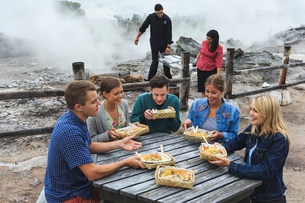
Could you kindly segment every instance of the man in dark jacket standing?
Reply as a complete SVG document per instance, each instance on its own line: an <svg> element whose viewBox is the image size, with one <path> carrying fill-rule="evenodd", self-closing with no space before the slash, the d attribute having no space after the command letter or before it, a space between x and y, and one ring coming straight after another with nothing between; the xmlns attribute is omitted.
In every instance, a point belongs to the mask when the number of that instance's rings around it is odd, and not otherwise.
<svg viewBox="0 0 305 203"><path fill-rule="evenodd" d="M152 62L150 68L148 76L148 80L155 76L157 72L159 60L159 52L162 53L170 54L170 46L172 43L172 23L170 17L164 14L162 4L156 4L154 10L156 11L148 16L141 26L135 40L135 44L137 45L139 41L140 36L145 32L150 24L150 42L152 58ZM172 79L172 76L170 72L170 68L163 64L164 74L167 78Z"/></svg>

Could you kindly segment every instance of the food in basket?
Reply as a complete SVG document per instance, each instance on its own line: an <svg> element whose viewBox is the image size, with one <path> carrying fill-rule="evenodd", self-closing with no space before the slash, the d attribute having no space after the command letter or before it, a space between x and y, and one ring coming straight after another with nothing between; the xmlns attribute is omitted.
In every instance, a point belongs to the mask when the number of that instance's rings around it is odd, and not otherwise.
<svg viewBox="0 0 305 203"><path fill-rule="evenodd" d="M160 110L154 109L152 109L152 118L155 119L162 119L171 118L175 118L176 114L176 112L174 108L170 107L170 108Z"/></svg>
<svg viewBox="0 0 305 203"><path fill-rule="evenodd" d="M145 154L141 156L142 158L145 162L154 161L161 161L162 159L162 157L158 154Z"/></svg>
<svg viewBox="0 0 305 203"><path fill-rule="evenodd" d="M199 148L200 154L200 158L203 159L210 161L209 160L213 161L214 160L218 157L223 157L223 158L227 157L227 153L225 149L222 145L218 144L210 144L202 143L200 147Z"/></svg>
<svg viewBox="0 0 305 203"><path fill-rule="evenodd" d="M119 138L123 138L134 135L139 136L145 134L149 132L149 127L146 125L141 124L135 125L137 124L130 124L132 125L123 128L117 129L116 130L117 134L121 137Z"/></svg>
<svg viewBox="0 0 305 203"><path fill-rule="evenodd" d="M193 126L189 128L184 131L184 136L185 134L186 139L200 142L204 142L205 141L204 139L208 140L210 135L210 131L208 131L204 129L198 129L198 127L194 128Z"/></svg>
<svg viewBox="0 0 305 203"><path fill-rule="evenodd" d="M182 169L178 169L180 170L168 168L166 170L160 173L160 177L167 177L175 179L177 179L175 178L179 179L187 181L185 180L191 180L191 174L185 169L186 170Z"/></svg>
<svg viewBox="0 0 305 203"><path fill-rule="evenodd" d="M152 153L150 154L145 154L141 155L141 159L142 158L144 162L149 163L167 161L171 160L171 158L165 153L164 153L162 158L162 155L159 153Z"/></svg>
<svg viewBox="0 0 305 203"><path fill-rule="evenodd" d="M148 169L153 169L160 165L175 165L176 160L175 160L174 156L173 158L170 154L164 152L163 154L158 152L159 153L154 153L142 154L136 153L140 158L143 165Z"/></svg>
<svg viewBox="0 0 305 203"><path fill-rule="evenodd" d="M161 185L175 187L190 188L190 190L193 186L195 177L195 172L192 170L185 169L171 166L158 166L155 172L155 180L157 185Z"/></svg>

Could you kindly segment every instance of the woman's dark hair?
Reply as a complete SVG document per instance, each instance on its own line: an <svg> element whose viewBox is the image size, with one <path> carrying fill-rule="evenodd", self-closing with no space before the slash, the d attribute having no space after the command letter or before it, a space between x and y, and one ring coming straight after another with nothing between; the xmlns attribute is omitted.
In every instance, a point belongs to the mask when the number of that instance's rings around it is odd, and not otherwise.
<svg viewBox="0 0 305 203"><path fill-rule="evenodd" d="M101 85L100 83L100 88L101 96L103 96L103 92L110 93L111 90L118 87L122 86L122 85L121 81L117 78L109 76L102 80Z"/></svg>
<svg viewBox="0 0 305 203"><path fill-rule="evenodd" d="M214 52L217 48L219 44L219 35L217 31L215 30L210 30L207 34L207 36L211 37L213 39L211 47L209 49L210 52Z"/></svg>

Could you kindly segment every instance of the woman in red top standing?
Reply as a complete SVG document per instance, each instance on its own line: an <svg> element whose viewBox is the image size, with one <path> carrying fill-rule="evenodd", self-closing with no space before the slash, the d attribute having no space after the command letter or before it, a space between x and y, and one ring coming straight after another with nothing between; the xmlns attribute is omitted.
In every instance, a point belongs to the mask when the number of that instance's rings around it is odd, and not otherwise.
<svg viewBox="0 0 305 203"><path fill-rule="evenodd" d="M194 63L197 67L197 74L198 92L202 92L202 97L206 97L205 92L205 83L207 78L211 75L216 74L220 74L222 66L223 58L223 48L219 43L219 35L217 31L215 30L211 30L207 33L206 38L207 39L203 41L201 47L200 51L197 56Z"/></svg>

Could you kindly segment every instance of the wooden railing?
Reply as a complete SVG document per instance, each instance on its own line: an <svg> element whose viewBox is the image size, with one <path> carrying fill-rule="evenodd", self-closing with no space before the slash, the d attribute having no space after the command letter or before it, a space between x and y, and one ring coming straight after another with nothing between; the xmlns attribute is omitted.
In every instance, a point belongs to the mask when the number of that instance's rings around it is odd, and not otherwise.
<svg viewBox="0 0 305 203"><path fill-rule="evenodd" d="M181 63L182 67L181 72L181 78L170 79L170 84L175 84L180 83L179 96L181 111L182 109L187 110L188 108L188 101L190 86L190 71L189 67L190 59L190 52L182 52L181 55ZM28 98L54 97L59 96L64 96L64 90L57 89L55 90L32 91L28 91L10 92L0 93L0 100ZM19 136L35 135L51 133L54 127L43 127L45 128L29 129L14 131L4 132L0 132L0 138L14 137ZM80 80L81 79L85 79L84 68L84 63L80 62L76 62L72 64L72 66L74 75L74 79ZM133 83L122 84L124 91L133 90L136 88L142 88L149 87L149 82L137 82Z"/></svg>
<svg viewBox="0 0 305 203"><path fill-rule="evenodd" d="M257 94L260 93L267 92L278 89L284 89L288 87L300 84L305 83L305 80L302 80L295 82L287 84L286 82L286 78L288 70L288 68L292 68L296 67L305 66L305 62L299 63L289 64L289 56L291 52L291 46L284 46L284 50L283 55L284 55L283 64L278 66L272 66L256 68L249 69L243 70L234 70L234 53L235 49L231 48L227 48L227 56L226 71L225 73L227 90L225 96L225 98L230 99ZM246 74L253 72L264 71L274 70L276 69L282 69L281 72L278 85L272 87L264 88L246 92L233 94L232 92L233 86L233 76L235 75Z"/></svg>
<svg viewBox="0 0 305 203"><path fill-rule="evenodd" d="M227 61L226 66L225 75L227 91L224 98L231 99L261 93L270 91L278 89L283 89L287 87L305 83L305 80L302 80L288 84L286 84L286 77L288 69L301 66L305 66L305 62L292 64L289 64L289 58L291 47L286 45L284 48L284 57L283 64L278 66L272 66L264 67L242 70L234 70L234 48L227 48ZM234 75L247 74L252 72L274 70L276 69L282 69L281 74L279 80L279 84L276 86L240 93L232 94L233 79ZM183 52L181 55L181 78L173 79L169 80L171 84L181 83L179 93L179 98L181 107L187 109L188 105L188 100L190 88L190 70L189 66L190 60L190 52ZM27 98L51 97L62 96L64 95L64 90L55 90L31 91L12 92L0 93L0 100L12 99ZM0 138L12 137L17 136L22 136L44 134L51 133L54 127L44 127L46 128L30 129L16 131L4 132L0 132ZM149 82L139 82L133 83L123 84L123 89L127 91L136 87L149 87ZM78 68L73 67L75 79L79 79L86 76L76 72L83 68L82 64L78 63L76 65ZM83 70L79 71L82 73Z"/></svg>

